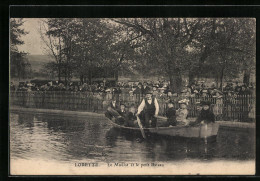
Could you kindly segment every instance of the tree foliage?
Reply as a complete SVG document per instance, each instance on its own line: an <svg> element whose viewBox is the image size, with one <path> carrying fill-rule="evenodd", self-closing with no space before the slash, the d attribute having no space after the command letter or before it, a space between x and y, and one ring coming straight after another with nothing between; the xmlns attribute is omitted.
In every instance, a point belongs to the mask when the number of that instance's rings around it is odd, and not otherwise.
<svg viewBox="0 0 260 181"><path fill-rule="evenodd" d="M250 65L252 70L254 70L255 50L255 19L237 19L233 18L228 19L218 18L148 18L146 19L115 19L114 21L128 28L137 35L141 34L140 40L142 45L140 53L143 57L139 67L147 70L147 73L154 73L163 74L169 78L171 83L172 89L178 93L181 89L183 76L188 74L191 82L195 76L205 76L210 75L220 79L220 85L221 87L224 77L234 77L242 70L249 70L246 68Z"/></svg>
<svg viewBox="0 0 260 181"><path fill-rule="evenodd" d="M26 78L30 76L31 72L31 66L29 62L26 57L27 54L25 52L21 52L18 50L18 46L24 44L24 43L21 38L23 36L27 34L21 27L22 26L24 22L23 19L10 18L10 67L11 73L10 71L11 77Z"/></svg>
<svg viewBox="0 0 260 181"><path fill-rule="evenodd" d="M138 72L143 75L155 75L167 77L171 83L171 87L174 92L179 92L183 86L183 78L188 76L190 83L196 78L208 76L216 78L219 82L221 87L225 78L231 78L236 77L239 73L250 74L255 69L254 65L255 59L255 19L216 18L122 18L120 19L48 19L43 22L41 31L43 39L48 48L49 54L55 57L56 63L51 66L57 72L59 79L64 76L66 80L74 76L79 77L83 82L87 79L90 83L94 77L101 77L105 78L111 76L117 77L120 70L130 73Z"/></svg>
<svg viewBox="0 0 260 181"><path fill-rule="evenodd" d="M52 62L53 71L57 72L60 81L63 76L66 82L68 80L73 76L79 77L83 83L87 80L91 83L93 78L101 77L105 78L112 75L117 76L117 72L123 67L127 57L131 54L131 48L129 46L129 40L121 37L119 33L123 33L119 29L110 24L108 20L94 19L48 19L41 23L41 31L42 39L47 46L49 55L53 56L57 62L54 65Z"/></svg>

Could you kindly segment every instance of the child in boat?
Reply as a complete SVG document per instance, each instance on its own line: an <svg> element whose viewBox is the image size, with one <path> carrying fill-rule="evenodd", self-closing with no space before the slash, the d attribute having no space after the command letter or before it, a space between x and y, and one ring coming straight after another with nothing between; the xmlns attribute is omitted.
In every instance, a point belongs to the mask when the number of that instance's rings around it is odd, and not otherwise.
<svg viewBox="0 0 260 181"><path fill-rule="evenodd" d="M200 115L201 109L202 111L202 106L201 102L196 102L195 105L196 103L196 107L197 113L196 114L197 116Z"/></svg>
<svg viewBox="0 0 260 181"><path fill-rule="evenodd" d="M125 121L124 126L129 127L138 127L137 118L135 114L136 114L136 108L134 104L132 104L129 108L127 115L126 113L126 117Z"/></svg>
<svg viewBox="0 0 260 181"><path fill-rule="evenodd" d="M169 101L168 104L168 108L166 112L167 122L167 126L176 126L177 123L176 118L176 110L174 109L174 105L172 101Z"/></svg>
<svg viewBox="0 0 260 181"><path fill-rule="evenodd" d="M207 123L205 124L210 123L214 123L215 121L215 116L211 110L210 112L210 108L209 110L211 103L208 101L203 101L201 102L202 108L202 109L200 113L200 114L197 119L192 125L194 125L202 123L202 124Z"/></svg>
<svg viewBox="0 0 260 181"><path fill-rule="evenodd" d="M177 118L176 116L177 124L178 125L187 125L189 124L189 120L187 120L188 111L187 109L188 101L190 100L184 99L178 102L180 106L180 107L176 112Z"/></svg>
<svg viewBox="0 0 260 181"><path fill-rule="evenodd" d="M124 103L121 103L120 105L120 109L118 111L119 114L123 117L127 116L126 115L126 107Z"/></svg>
<svg viewBox="0 0 260 181"><path fill-rule="evenodd" d="M117 117L115 121L116 123L121 125L124 124L126 116L126 108L124 103L121 103L120 105L120 109L116 111L118 112L120 116Z"/></svg>

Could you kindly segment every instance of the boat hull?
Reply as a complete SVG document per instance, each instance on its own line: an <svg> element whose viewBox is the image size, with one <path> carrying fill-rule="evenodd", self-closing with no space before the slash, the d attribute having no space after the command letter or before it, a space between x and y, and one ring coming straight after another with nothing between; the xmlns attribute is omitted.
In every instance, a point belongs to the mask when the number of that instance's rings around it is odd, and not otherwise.
<svg viewBox="0 0 260 181"><path fill-rule="evenodd" d="M219 127L219 124L215 123L212 123L208 124L204 124L197 126L180 126L168 127L148 130L152 133L159 134L157 135L173 136L191 138L205 138L217 136L218 131Z"/></svg>
<svg viewBox="0 0 260 181"><path fill-rule="evenodd" d="M184 126L178 125L180 126L164 127L148 128L144 128L145 133L158 134L156 135L167 136L176 137L195 138L203 138L216 137L218 133L219 128L219 124L217 123L209 123L207 124L202 124L195 126ZM132 131L136 131L140 132L140 128L138 127L126 127L115 123L111 120L109 118L109 120L113 125L114 126L120 129Z"/></svg>

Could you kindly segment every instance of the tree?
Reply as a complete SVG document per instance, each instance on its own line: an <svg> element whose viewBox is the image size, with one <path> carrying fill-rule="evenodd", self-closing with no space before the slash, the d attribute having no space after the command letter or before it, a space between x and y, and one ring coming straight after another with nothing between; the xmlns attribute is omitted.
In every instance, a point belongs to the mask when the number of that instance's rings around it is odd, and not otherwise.
<svg viewBox="0 0 260 181"><path fill-rule="evenodd" d="M167 77L170 81L171 89L175 92L180 92L183 86L183 79L188 76L191 83L195 78L209 76L214 77L220 81L221 87L224 79L228 77L235 77L241 72L247 73L246 66L250 66L252 71L254 69L255 53L255 22L251 19L196 18L137 18L135 19L47 19L42 26L42 38L47 46L49 54L55 57L56 62L50 65L55 73L56 71L59 78L64 77L66 82L70 80L73 76L79 77L82 83L88 80L91 84L93 78L105 78L113 75L117 80L118 76L118 71L126 71L130 73L137 71L143 75L155 75ZM244 77L246 82L248 76Z"/></svg>
<svg viewBox="0 0 260 181"><path fill-rule="evenodd" d="M101 70L107 65L108 60L110 56L109 54L110 46L112 43L112 36L111 32L107 26L99 19L78 19L78 23L79 27L78 31L75 31L76 35L75 42L76 42L73 55L73 59L77 75L81 78L81 81L88 79L89 83L92 83L92 78L101 76L100 75Z"/></svg>
<svg viewBox="0 0 260 181"><path fill-rule="evenodd" d="M75 19L61 18L51 18L49 19L43 20L40 25L40 29L39 31L41 35L41 37L47 48L46 50L47 52L50 56L54 57L55 61L55 65L51 62L52 68L53 66L53 72L57 71L59 82L63 76L65 80L66 85L72 76L73 67L72 58L75 34L75 29L77 26L77 20ZM47 67L51 67L51 66L47 66Z"/></svg>
<svg viewBox="0 0 260 181"><path fill-rule="evenodd" d="M24 22L23 19L10 18L10 63L11 77L18 77L19 79L28 77L31 72L31 66L26 57L27 53L23 52L21 52L18 50L18 46L24 44L24 43L21 39L21 37L27 34L21 27L22 26Z"/></svg>
<svg viewBox="0 0 260 181"><path fill-rule="evenodd" d="M133 48L130 44L130 42L135 39L128 40L124 34L122 34L121 27L117 27L107 19L48 19L44 21L43 20L40 31L42 36L42 39L47 46L48 54L54 57L56 63L51 62L49 67L52 67L53 72L57 72L59 80L63 74L66 82L67 78L74 76L79 77L82 83L88 79L89 83L92 83L92 78L99 77L107 78L113 75L117 79L118 75L118 71L122 68L126 69L125 64L128 64L129 58L133 52Z"/></svg>
<svg viewBox="0 0 260 181"><path fill-rule="evenodd" d="M143 45L138 52L143 55L141 63L145 69L152 73L162 74L168 77L170 81L171 89L175 92L179 92L182 88L182 83L183 73L186 72L190 61L190 53L188 49L189 45L193 43L196 38L198 30L199 25L201 20L199 19L168 18L151 18L147 19L127 19L113 20L120 24L128 27L134 32L138 35L143 35L139 38Z"/></svg>
<svg viewBox="0 0 260 181"><path fill-rule="evenodd" d="M255 21L252 19L233 19L213 19L214 25L212 29L213 31L208 39L212 39L204 46L210 47L207 50L207 57L205 57L201 63L204 63L204 69L209 70L216 75L216 78L220 80L220 86L222 89L224 77L232 78L236 77L240 72L245 70L249 70L249 72L253 69L255 54Z"/></svg>
<svg viewBox="0 0 260 181"><path fill-rule="evenodd" d="M224 78L227 77L237 76L240 71L247 65L253 65L255 54L255 21L252 19L244 19L202 18L150 18L144 19L114 19L114 22L127 27L137 35L143 35L139 38L141 47L138 53L141 58L138 63L140 69L144 72L152 74L163 74L169 78L172 90L178 93L182 88L182 81L184 76L188 74L190 83L194 80L195 76L202 76L209 75L214 76L220 80L220 86L222 87Z"/></svg>

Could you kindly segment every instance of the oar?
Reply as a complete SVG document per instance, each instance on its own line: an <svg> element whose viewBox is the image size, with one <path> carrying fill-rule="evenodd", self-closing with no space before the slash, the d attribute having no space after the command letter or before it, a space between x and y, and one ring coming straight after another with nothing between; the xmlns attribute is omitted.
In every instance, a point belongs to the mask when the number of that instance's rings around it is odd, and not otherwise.
<svg viewBox="0 0 260 181"><path fill-rule="evenodd" d="M140 128L140 130L144 139L146 139L145 133L144 132L143 127L140 120L138 116L135 117L137 117L137 121Z"/></svg>

